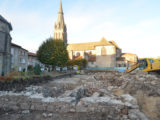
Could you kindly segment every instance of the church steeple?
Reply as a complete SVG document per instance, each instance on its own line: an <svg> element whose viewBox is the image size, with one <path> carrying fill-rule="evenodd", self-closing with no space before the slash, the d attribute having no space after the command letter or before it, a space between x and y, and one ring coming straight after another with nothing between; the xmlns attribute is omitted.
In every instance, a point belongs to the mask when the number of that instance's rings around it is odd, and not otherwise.
<svg viewBox="0 0 160 120"><path fill-rule="evenodd" d="M60 0L59 13L62 13L63 14L62 1Z"/></svg>
<svg viewBox="0 0 160 120"><path fill-rule="evenodd" d="M64 21L63 10L62 5L62 1L60 0L60 4L58 13L57 22L55 24L54 29L55 27L54 35L54 39L58 40L62 40L66 43L64 44L67 44L67 29L66 25Z"/></svg>
<svg viewBox="0 0 160 120"><path fill-rule="evenodd" d="M58 13L57 24L58 24L61 26L59 27L63 27L65 23L64 23L63 10L62 5L62 1L60 0L59 12Z"/></svg>

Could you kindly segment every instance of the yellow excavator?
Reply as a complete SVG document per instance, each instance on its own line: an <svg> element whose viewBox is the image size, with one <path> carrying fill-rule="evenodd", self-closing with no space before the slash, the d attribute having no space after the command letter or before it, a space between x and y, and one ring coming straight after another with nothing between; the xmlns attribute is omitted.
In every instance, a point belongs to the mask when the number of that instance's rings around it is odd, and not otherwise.
<svg viewBox="0 0 160 120"><path fill-rule="evenodd" d="M140 59L137 60L137 63L134 64L128 67L127 66L126 72L128 73L133 71L138 68L143 71L152 72L160 72L160 59L148 58L142 58Z"/></svg>

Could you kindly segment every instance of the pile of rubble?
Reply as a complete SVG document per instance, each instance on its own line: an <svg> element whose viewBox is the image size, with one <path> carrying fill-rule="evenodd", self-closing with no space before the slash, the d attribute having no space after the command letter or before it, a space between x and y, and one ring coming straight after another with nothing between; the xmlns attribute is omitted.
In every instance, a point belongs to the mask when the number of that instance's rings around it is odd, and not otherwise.
<svg viewBox="0 0 160 120"><path fill-rule="evenodd" d="M34 120L45 119L49 120L56 119L75 120L77 119L82 120L86 120L90 119L95 120L104 120L108 119L113 120L160 120L160 85L159 76L153 75L149 75L143 72L129 73L131 74L112 72L98 72L96 73L89 73L85 75L76 75L71 78L66 78L54 80L50 82L40 86L31 86L27 88L23 91L15 93L14 91L0 91L0 119L7 120L12 119L10 120L25 119L29 118Z"/></svg>

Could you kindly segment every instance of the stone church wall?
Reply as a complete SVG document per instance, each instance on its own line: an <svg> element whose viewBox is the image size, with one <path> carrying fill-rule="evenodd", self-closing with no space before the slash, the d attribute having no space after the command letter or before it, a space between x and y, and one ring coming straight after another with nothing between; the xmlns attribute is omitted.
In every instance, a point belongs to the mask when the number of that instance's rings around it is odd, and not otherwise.
<svg viewBox="0 0 160 120"><path fill-rule="evenodd" d="M116 54L116 50L114 46L97 46L96 49L96 54L97 56L101 56L102 54L102 49L106 49L106 55L111 55Z"/></svg>
<svg viewBox="0 0 160 120"><path fill-rule="evenodd" d="M116 55L108 55L104 56L96 56L96 66L99 67L116 67Z"/></svg>

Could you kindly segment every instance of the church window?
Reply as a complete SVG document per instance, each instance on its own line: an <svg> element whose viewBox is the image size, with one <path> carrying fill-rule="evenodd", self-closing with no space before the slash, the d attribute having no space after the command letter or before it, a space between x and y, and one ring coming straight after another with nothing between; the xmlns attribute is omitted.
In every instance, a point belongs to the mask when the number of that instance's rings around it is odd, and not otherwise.
<svg viewBox="0 0 160 120"><path fill-rule="evenodd" d="M77 57L80 56L80 52L77 52L76 55Z"/></svg>
<svg viewBox="0 0 160 120"><path fill-rule="evenodd" d="M101 49L101 55L103 56L107 55L106 49L107 48L103 47Z"/></svg>

